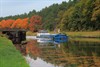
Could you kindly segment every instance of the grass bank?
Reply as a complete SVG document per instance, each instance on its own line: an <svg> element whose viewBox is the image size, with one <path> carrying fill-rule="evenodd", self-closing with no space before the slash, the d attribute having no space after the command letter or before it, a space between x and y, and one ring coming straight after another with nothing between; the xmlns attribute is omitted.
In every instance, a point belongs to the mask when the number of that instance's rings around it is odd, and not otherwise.
<svg viewBox="0 0 100 67"><path fill-rule="evenodd" d="M68 36L73 37L80 37L78 36L87 37L100 37L100 31L91 31L89 32L65 32Z"/></svg>
<svg viewBox="0 0 100 67"><path fill-rule="evenodd" d="M28 31L26 32L26 36L36 36L38 34L36 32L32 33L34 32Z"/></svg>
<svg viewBox="0 0 100 67"><path fill-rule="evenodd" d="M65 32L69 37L73 37L71 38L70 39L70 40L79 41L92 42L100 42L100 31L91 31L89 32Z"/></svg>
<svg viewBox="0 0 100 67"><path fill-rule="evenodd" d="M0 35L0 67L29 67L29 65L28 65L23 57L18 50L17 51L14 45L13 45L11 41L4 37L1 37Z"/></svg>
<svg viewBox="0 0 100 67"><path fill-rule="evenodd" d="M65 32L67 31L62 31L60 32L68 35L68 36L73 37L83 36L84 37L100 37L100 31L82 31L74 32L76 31L70 32L71 31ZM55 32L52 31L49 33L53 34Z"/></svg>
<svg viewBox="0 0 100 67"><path fill-rule="evenodd" d="M96 38L70 38L70 41L76 41L89 42L99 42L100 44L100 39Z"/></svg>

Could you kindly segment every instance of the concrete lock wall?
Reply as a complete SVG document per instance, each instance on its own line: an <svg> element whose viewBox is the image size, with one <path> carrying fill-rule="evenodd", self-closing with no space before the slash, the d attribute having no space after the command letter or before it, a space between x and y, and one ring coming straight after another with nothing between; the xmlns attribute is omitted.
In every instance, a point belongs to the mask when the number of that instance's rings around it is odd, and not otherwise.
<svg viewBox="0 0 100 67"><path fill-rule="evenodd" d="M26 40L26 31L2 31L3 34L6 34L9 39L12 40L13 44L21 44L21 42Z"/></svg>

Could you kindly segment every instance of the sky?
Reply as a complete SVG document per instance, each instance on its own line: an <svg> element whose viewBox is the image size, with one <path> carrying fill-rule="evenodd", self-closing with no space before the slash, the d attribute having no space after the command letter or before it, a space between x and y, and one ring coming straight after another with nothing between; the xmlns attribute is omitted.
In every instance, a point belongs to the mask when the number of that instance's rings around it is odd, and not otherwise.
<svg viewBox="0 0 100 67"><path fill-rule="evenodd" d="M28 12L33 10L33 9L37 11L41 11L40 10L53 4L54 3L58 3L59 4L63 2L64 1L68 2L67 1L69 0L0 0L0 17L3 17L11 15L16 15L25 13L29 13Z"/></svg>

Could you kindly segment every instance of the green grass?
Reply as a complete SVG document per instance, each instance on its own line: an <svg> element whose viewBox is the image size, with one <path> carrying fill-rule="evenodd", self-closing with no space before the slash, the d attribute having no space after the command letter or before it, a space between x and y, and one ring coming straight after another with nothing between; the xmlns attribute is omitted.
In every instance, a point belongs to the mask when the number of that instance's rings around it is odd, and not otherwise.
<svg viewBox="0 0 100 67"><path fill-rule="evenodd" d="M74 32L76 31L71 32L69 31L67 32L65 31L60 32L66 34L71 37L84 36L88 36L93 37L91 36L96 37L100 37L100 31L82 31ZM55 32L51 31L52 32L48 32L52 34Z"/></svg>
<svg viewBox="0 0 100 67"><path fill-rule="evenodd" d="M92 36L96 37L100 37L100 31L94 31L86 32L88 31L84 32L86 31L82 32L65 32L67 35L72 36L87 36L94 37Z"/></svg>
<svg viewBox="0 0 100 67"><path fill-rule="evenodd" d="M81 41L94 42L100 42L100 36L100 31L85 31L81 32L66 32L66 34L70 37L74 37L72 38L70 39L76 41ZM78 38L78 36L79 36L88 37L86 38ZM89 38L91 37L99 37L99 38Z"/></svg>
<svg viewBox="0 0 100 67"><path fill-rule="evenodd" d="M100 42L100 39L96 38L70 38L71 41L76 41L89 42Z"/></svg>
<svg viewBox="0 0 100 67"><path fill-rule="evenodd" d="M17 51L14 45L13 45L11 41L4 37L0 37L0 67L29 67L29 65L28 65L23 57L18 50Z"/></svg>
<svg viewBox="0 0 100 67"><path fill-rule="evenodd" d="M36 36L38 34L35 32L36 33L29 31L25 33L27 34L25 35L30 36Z"/></svg>

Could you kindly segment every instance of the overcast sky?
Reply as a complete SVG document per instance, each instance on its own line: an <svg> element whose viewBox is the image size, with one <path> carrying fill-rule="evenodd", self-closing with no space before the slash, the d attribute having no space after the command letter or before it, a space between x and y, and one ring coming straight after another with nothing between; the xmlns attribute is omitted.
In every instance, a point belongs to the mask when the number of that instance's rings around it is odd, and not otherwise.
<svg viewBox="0 0 100 67"><path fill-rule="evenodd" d="M37 11L42 10L40 9L47 7L45 6L49 6L53 4L54 3L59 3L59 4L63 2L61 1L69 1L67 0L0 0L0 17L3 17L11 15L15 15L19 14L28 13L28 12L33 10L33 9Z"/></svg>

